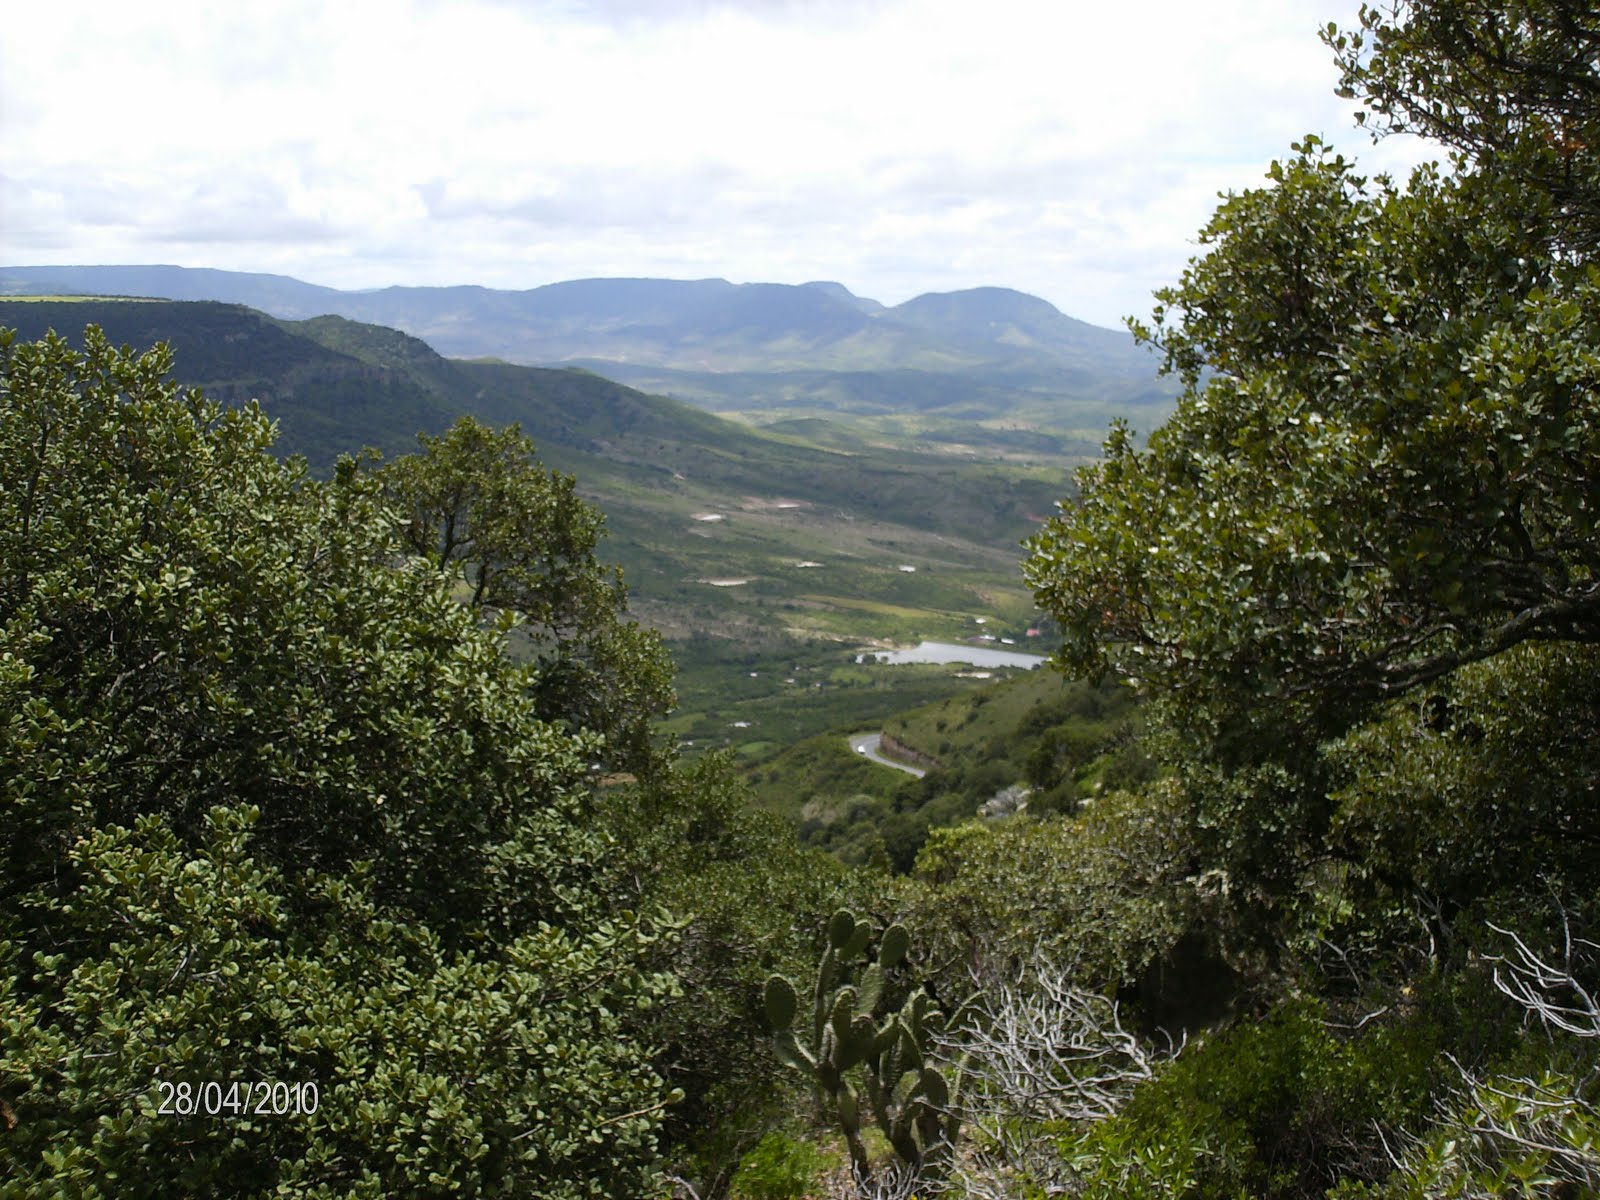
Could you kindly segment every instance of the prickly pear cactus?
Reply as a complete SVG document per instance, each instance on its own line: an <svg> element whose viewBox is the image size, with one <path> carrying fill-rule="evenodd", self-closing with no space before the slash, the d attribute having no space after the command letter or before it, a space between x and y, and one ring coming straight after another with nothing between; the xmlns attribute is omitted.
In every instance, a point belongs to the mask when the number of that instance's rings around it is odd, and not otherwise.
<svg viewBox="0 0 1600 1200"><path fill-rule="evenodd" d="M779 1060L809 1080L823 1108L843 1132L858 1181L871 1177L871 1164L861 1137L863 1111L871 1114L898 1157L923 1178L942 1178L949 1169L960 1127L959 1106L960 1068L929 1063L936 1036L946 1027L967 1019L966 1006L949 1023L921 987L914 990L898 1011L877 1019L887 974L906 959L911 939L903 924L892 924L879 936L876 957L861 969L855 983L845 982L872 941L872 926L843 908L832 916L813 987L809 1043L802 1042L796 1024L802 1017L797 987L777 974L766 983L764 1005ZM846 1077L860 1067L853 1081Z"/></svg>

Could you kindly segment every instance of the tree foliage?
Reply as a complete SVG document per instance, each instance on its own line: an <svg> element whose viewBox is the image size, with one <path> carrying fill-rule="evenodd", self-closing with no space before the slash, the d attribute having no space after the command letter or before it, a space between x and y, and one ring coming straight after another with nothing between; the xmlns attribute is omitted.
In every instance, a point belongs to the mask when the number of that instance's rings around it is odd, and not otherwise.
<svg viewBox="0 0 1600 1200"><path fill-rule="evenodd" d="M1122 675L1149 692L1165 776L1125 804L1148 814L1164 803L1182 834L1161 919L1190 912L1252 986L1233 1001L1262 1019L1196 1042L1108 1120L1068 1131L1063 1157L1083 1195L1577 1195L1593 1183L1593 1048L1530 1034L1485 967L1484 918L1510 914L1539 941L1564 903L1587 911L1598 881L1595 683L1600 634L1600 25L1592 6L1560 0L1399 0L1361 11L1359 30L1324 32L1372 128L1427 134L1454 150L1448 169L1427 165L1403 180L1365 177L1315 136L1301 141L1261 187L1226 197L1201 235L1202 251L1134 334L1157 345L1185 388L1174 416L1141 447L1128 427L1113 428L1103 460L1078 473L1079 495L1033 542L1028 579L1063 628L1068 669ZM961 883L993 868L984 843L1010 834L932 841L922 862ZM1534 968L1523 966L1548 994L1529 1010L1592 1015L1592 976Z"/></svg>
<svg viewBox="0 0 1600 1200"><path fill-rule="evenodd" d="M1104 461L1080 473L1081 501L1036 539L1028 573L1041 601L1061 617L1071 667L1098 671L1108 665L1197 704L1232 698L1247 709L1266 699L1314 712L1324 730L1346 723L1372 703L1529 640L1600 640L1600 399L1599 275L1553 261L1524 210L1505 205L1493 181L1420 170L1404 190L1388 180L1366 180L1311 138L1291 163L1274 165L1274 186L1227 199L1202 236L1212 247L1161 300L1152 329L1187 388L1175 415L1140 451L1126 429L1113 432Z"/></svg>
<svg viewBox="0 0 1600 1200"><path fill-rule="evenodd" d="M652 936L601 893L607 841L592 819L588 764L600 737L539 711L537 666L517 665L497 627L453 597L448 578L406 554L380 485L348 463L326 484L270 456L274 430L254 408L231 412L168 382L169 356L116 351L92 328L81 356L55 337L23 345L0 333L0 1095L7 1194L439 1194L453 1190L577 1197L641 1192L651 1175L666 1089L628 1014L669 996L671 978L645 968ZM159 1081L316 1083L319 1110L258 1122L160 1113Z"/></svg>
<svg viewBox="0 0 1600 1200"><path fill-rule="evenodd" d="M338 871L361 859L374 862L379 896L461 936L568 916L567 890L580 882L598 850L581 828L586 743L541 721L499 636L459 605L435 573L403 562L378 490L350 470L325 485L270 457L272 429L256 410L223 413L196 393L176 393L160 352L135 359L92 337L82 360L56 340L6 347L0 509L4 675L0 683L0 752L7 762L0 846L8 891L56 880L56 865L84 829L160 813L182 837L199 829L215 804L257 806L256 852L271 863Z"/></svg>
<svg viewBox="0 0 1600 1200"><path fill-rule="evenodd" d="M1553 203L1556 241L1581 257L1591 257L1600 246L1600 15L1586 0L1398 0L1388 5L1361 6L1357 30L1342 31L1331 25L1324 35L1342 70L1341 94L1362 99L1377 119L1371 123L1376 133L1414 132L1439 141L1515 187L1519 203L1543 200Z"/></svg>
<svg viewBox="0 0 1600 1200"><path fill-rule="evenodd" d="M420 452L394 460L379 471L386 497L400 509L406 546L441 572L464 577L470 606L515 613L536 667L531 687L537 713L545 719L604 733L613 763L637 770L651 763L648 721L671 708L670 665L658 635L623 619L626 597L619 569L602 567L593 556L605 523L599 512L576 496L574 478L540 466L530 439L515 424L497 432L464 416L442 437L419 436Z"/></svg>
<svg viewBox="0 0 1600 1200"><path fill-rule="evenodd" d="M1334 771L1333 841L1349 865L1344 887L1369 911L1384 904L1404 908L1418 894L1452 914L1508 887L1540 882L1563 891L1580 891L1600 876L1600 762L1594 750L1600 739L1600 653L1590 646L1527 646L1457 672L1448 680L1385 707L1376 719L1325 748Z"/></svg>
<svg viewBox="0 0 1600 1200"><path fill-rule="evenodd" d="M1496 151L1460 156L1451 173L1426 165L1404 182L1366 177L1313 136L1269 170L1269 185L1226 197L1201 235L1204 249L1135 335L1158 344L1185 388L1174 416L1140 448L1127 428L1113 429L1104 460L1079 472L1079 499L1034 539L1027 573L1041 604L1061 619L1068 668L1093 673L1114 670L1155 694L1208 862L1273 925L1289 913L1282 901L1313 883L1331 858L1359 863L1370 847L1331 838L1349 760L1322 749L1374 719L1385 705L1527 646L1600 643L1600 267L1570 235L1572 200ZM1379 89L1396 120L1416 120L1468 76L1431 75L1433 57L1457 55L1451 14L1485 6L1414 4L1395 17L1364 10L1373 57L1330 32L1353 87ZM1532 91L1474 95L1505 137L1534 157L1545 152ZM1531 54L1555 51L1524 4L1504 8L1504 31ZM1525 849L1487 835L1490 874L1505 880ZM1580 801L1581 787L1532 822ZM1543 711L1556 721L1563 701L1545 694Z"/></svg>
<svg viewBox="0 0 1600 1200"><path fill-rule="evenodd" d="M185 845L160 816L92 831L75 842L61 866L79 880L70 892L27 896L24 917L0 921L0 1088L15 1122L0 1146L2 1196L363 1196L534 1193L573 1200L642 1193L651 1178L663 1087L625 1026L631 1010L668 995L671 981L634 967L650 940L635 926L604 923L577 934L543 925L498 946L452 953L429 930L373 903L372 872L288 876L253 856L259 809L218 807L207 815L198 845ZM315 1084L315 1102L260 1112L260 1087ZM28 927L48 927L53 944L27 959ZM195 1089L189 1110L161 1085ZM257 1089L241 1112L234 1085Z"/></svg>
<svg viewBox="0 0 1600 1200"><path fill-rule="evenodd" d="M1172 781L1152 785L1147 794L1112 793L1095 800L1081 815L1040 821L1019 817L1000 822L975 821L935 831L918 856L915 873L920 887L908 888L905 904L933 944L932 958L952 964L957 987L971 969L986 977L1009 977L1041 954L1073 966L1074 978L1100 986L1132 985L1174 951L1196 919L1204 896L1185 880L1194 858L1194 830ZM1191 978L1183 986L1196 993L1199 983Z"/></svg>

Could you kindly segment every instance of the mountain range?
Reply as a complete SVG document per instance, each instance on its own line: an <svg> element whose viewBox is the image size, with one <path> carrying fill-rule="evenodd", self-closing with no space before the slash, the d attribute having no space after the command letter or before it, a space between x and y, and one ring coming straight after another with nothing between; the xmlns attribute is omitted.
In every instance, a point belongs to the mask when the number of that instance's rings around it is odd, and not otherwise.
<svg viewBox="0 0 1600 1200"><path fill-rule="evenodd" d="M75 341L94 323L117 345L172 347L175 379L232 406L254 400L279 424L279 452L301 454L322 474L338 455L372 445L387 457L415 450L417 433L440 433L464 413L496 426L518 421L546 463L567 473L606 516L605 558L625 568L633 614L669 637L680 669L675 735L754 754L858 715L932 699L951 683L906 670L867 673L828 646L1023 632L1040 623L1019 571L1020 544L1071 490L1071 468L1093 456L1112 416L1149 430L1172 405L1147 355L1124 336L1068 319L1042 300L997 288L926 296L889 309L835 284L735 285L723 281L589 280L518 292L463 288L339 292L284 277L172 268L0 268L0 325L31 339L52 328ZM165 295L218 299L127 299Z"/></svg>
<svg viewBox="0 0 1600 1200"><path fill-rule="evenodd" d="M916 416L924 422L985 421L1098 437L1111 417L1130 414L1146 429L1171 403L1172 390L1156 378L1154 357L1127 336L1068 317L1042 299L1000 287L923 295L892 307L855 295L839 283L777 284L618 278L574 280L518 292L478 287L390 287L367 291L340 291L284 276L162 266L0 266L0 294L122 295L240 303L280 318L299 320L328 314L408 332L450 358L495 358L526 365L581 365L625 384L718 410L790 416L806 411L876 416Z"/></svg>

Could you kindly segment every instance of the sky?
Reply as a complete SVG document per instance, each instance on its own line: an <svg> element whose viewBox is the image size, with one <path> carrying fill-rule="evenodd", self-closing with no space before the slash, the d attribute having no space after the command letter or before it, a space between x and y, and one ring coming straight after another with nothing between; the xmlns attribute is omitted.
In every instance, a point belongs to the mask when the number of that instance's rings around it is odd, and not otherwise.
<svg viewBox="0 0 1600 1200"><path fill-rule="evenodd" d="M511 289L603 275L794 283L829 279L890 305L930 291L1001 285L1041 296L1076 317L1109 327L1151 308L1150 292L1177 279L1220 192L1263 186L1266 167L1304 133L1318 133L1370 171L1402 172L1430 152L1410 139L1372 144L1334 93L1337 73L1316 32L1329 21L1352 27L1359 0L1163 0L1087 4L1066 0L257 0L231 6L208 0L53 0L13 13L0 46L0 265L160 263L279 273L338 288L472 283Z"/></svg>

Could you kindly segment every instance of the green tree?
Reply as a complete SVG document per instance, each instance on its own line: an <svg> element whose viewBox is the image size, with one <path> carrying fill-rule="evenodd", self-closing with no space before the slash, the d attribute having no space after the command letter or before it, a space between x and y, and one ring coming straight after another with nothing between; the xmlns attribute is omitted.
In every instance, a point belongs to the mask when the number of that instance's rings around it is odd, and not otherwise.
<svg viewBox="0 0 1600 1200"><path fill-rule="evenodd" d="M95 335L81 359L60 341L7 345L2 353L4 422L0 427L0 654L0 755L9 765L0 792L0 861L8 894L57 879L56 865L83 830L155 813L168 817L181 837L200 828L213 805L247 803L260 809L255 851L272 864L340 871L359 859L374 862L379 900L409 908L444 934L465 937L569 917L568 891L579 889L601 849L582 828L587 744L540 719L501 637L453 600L437 573L404 563L378 488L349 468L324 485L270 456L273 430L256 409L228 412L167 382L167 356L120 354Z"/></svg>
<svg viewBox="0 0 1600 1200"><path fill-rule="evenodd" d="M1360 115L1378 134L1415 133L1437 140L1514 185L1521 196L1546 195L1556 204L1555 234L1559 242L1586 258L1600 248L1600 23L1600 13L1586 0L1406 0L1391 6L1362 6L1356 30L1342 31L1331 25L1323 35L1343 71L1341 94L1362 99L1370 111Z"/></svg>
<svg viewBox="0 0 1600 1200"><path fill-rule="evenodd" d="M1596 401L1596 276L1551 259L1538 227L1488 179L1419 170L1405 190L1386 180L1367 181L1311 138L1293 162L1273 165L1274 186L1227 199L1201 237L1215 248L1192 264L1179 288L1162 291L1153 336L1187 386L1177 411L1141 451L1124 429L1113 432L1103 462L1080 472L1081 501L1035 540L1028 574L1040 597L1063 620L1068 664L1088 671L1115 668L1169 692L1315 702L1336 721L1382 696L1397 694L1527 640L1600 640L1600 594L1592 584L1600 558L1600 408Z"/></svg>
<svg viewBox="0 0 1600 1200"><path fill-rule="evenodd" d="M406 546L444 573L463 576L470 606L516 613L535 666L531 695L542 718L604 734L613 765L643 771L651 762L649 720L672 708L671 666L657 633L623 620L626 598L619 569L602 567L593 555L605 523L600 513L577 496L574 478L540 466L531 441L516 424L498 432L464 416L442 437L419 436L421 452L396 459L378 472L388 498L400 509Z"/></svg>
<svg viewBox="0 0 1600 1200"><path fill-rule="evenodd" d="M508 655L503 632L453 597L447 577L406 555L379 484L346 462L327 484L271 456L274 430L255 408L230 412L169 382L170 356L116 351L92 328L81 356L57 338L22 345L0 331L0 1101L0 1195L424 1195L463 1191L594 1197L646 1191L668 1092L628 1016L670 995L671 979L646 967L652 936L604 894L607 840L593 822L588 763L600 739L544 720L529 692L536 672ZM160 1083L317 1083L318 1112L237 1122L160 1112Z"/></svg>
<svg viewBox="0 0 1600 1200"><path fill-rule="evenodd" d="M1451 173L1421 167L1406 182L1366 177L1313 136L1269 170L1269 185L1226 197L1200 236L1204 249L1134 334L1157 344L1185 387L1174 416L1140 448L1126 427L1113 429L1103 461L1079 472L1079 498L1034 540L1027 574L1041 604L1061 619L1067 667L1092 673L1114 670L1154 693L1209 866L1269 908L1310 883L1330 857L1362 858L1363 848L1330 838L1351 759L1321 749L1377 716L1385 705L1526 646L1600 643L1600 270L1580 226L1596 200L1591 151L1577 146L1594 123L1593 16L1564 3L1441 3L1363 10L1363 34L1327 33L1352 88L1395 125L1447 137L1461 148Z"/></svg>
<svg viewBox="0 0 1600 1200"><path fill-rule="evenodd" d="M1484 916L1580 945L1600 871L1595 815L1596 659L1600 634L1600 182L1593 146L1600 127L1600 22L1591 6L1559 0L1401 0L1361 10L1361 31L1324 33L1373 126L1436 136L1455 150L1451 167L1368 179L1314 136L1270 168L1267 185L1225 198L1200 236L1203 248L1135 336L1156 343L1185 387L1173 418L1140 447L1127 427L1114 427L1103 460L1079 472L1079 497L1033 541L1028 579L1063 626L1065 664L1088 673L1116 672L1153 694L1154 744L1171 770L1131 805L1152 816L1159 798L1186 837L1170 868L1166 921L1184 913L1247 974L1257 1023L1208 1036L1070 1149L1085 1195L1324 1195L1520 1194L1592 1181L1592 1051L1529 1035L1524 1015L1506 1011L1503 967L1485 968ZM1528 975L1567 1016L1593 1008L1574 975L1541 969ZM948 847L956 890L990 861L981 843ZM1388 1132L1460 1112L1398 1159ZM1439 1063L1468 1063L1472 1095Z"/></svg>

